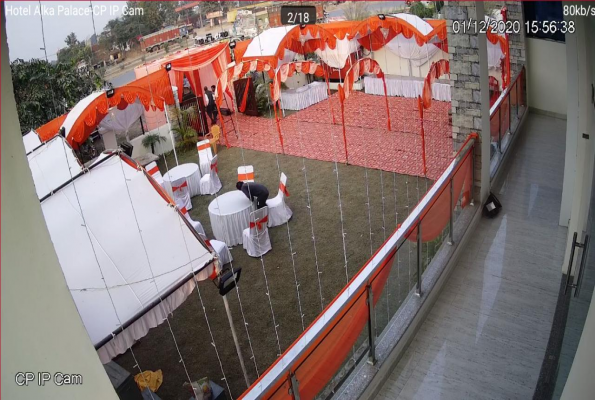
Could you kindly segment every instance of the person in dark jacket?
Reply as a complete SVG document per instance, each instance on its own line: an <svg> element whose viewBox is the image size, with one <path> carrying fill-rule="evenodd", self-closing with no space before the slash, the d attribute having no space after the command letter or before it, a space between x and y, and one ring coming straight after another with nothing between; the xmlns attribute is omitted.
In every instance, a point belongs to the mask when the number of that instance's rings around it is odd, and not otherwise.
<svg viewBox="0 0 595 400"><path fill-rule="evenodd" d="M209 91L208 87L204 86L204 91L206 98L206 103L207 101L206 107L207 115L210 117L212 125L215 125L217 122L217 117L215 101L213 92Z"/></svg>
<svg viewBox="0 0 595 400"><path fill-rule="evenodd" d="M242 191L250 201L257 200L257 210L266 206L266 200L268 199L269 193L268 189L263 185L258 183L252 182L241 182L237 182L236 188Z"/></svg>

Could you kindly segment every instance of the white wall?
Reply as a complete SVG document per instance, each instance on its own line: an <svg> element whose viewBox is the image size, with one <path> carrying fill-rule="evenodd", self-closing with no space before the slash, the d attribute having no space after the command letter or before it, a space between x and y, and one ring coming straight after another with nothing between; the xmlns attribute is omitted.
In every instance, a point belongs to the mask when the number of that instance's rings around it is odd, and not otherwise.
<svg viewBox="0 0 595 400"><path fill-rule="evenodd" d="M9 64L6 39L4 7L2 6L1 52L2 58L1 185L1 247L1 300L2 304L1 317L2 329L1 342L2 350L1 355L2 375L1 398L8 399L118 399L83 325L67 286L45 223L33 184L32 176L27 163L17 115ZM15 374L27 372L74 373L82 375L83 385L57 387L53 382L43 386L32 384L26 387L16 386Z"/></svg>
<svg viewBox="0 0 595 400"><path fill-rule="evenodd" d="M593 295L585 324L577 350L562 396L563 400L573 400L592 399L595 392L595 381L593 378L593 372L595 369L595 347L593 344L595 341L595 297ZM589 48L590 50L590 59L591 83L595 80L595 53L591 43ZM595 38L595 20L592 19L589 21L585 19L587 23L587 29L586 33L588 38ZM592 116L590 129L591 137L595 137L595 111L591 104L590 111Z"/></svg>
<svg viewBox="0 0 595 400"><path fill-rule="evenodd" d="M528 70L528 84L529 106L541 110L557 114L563 116L567 115L567 84L566 80L567 72L567 66L565 44L557 42L541 39L527 38L527 53L529 69Z"/></svg>

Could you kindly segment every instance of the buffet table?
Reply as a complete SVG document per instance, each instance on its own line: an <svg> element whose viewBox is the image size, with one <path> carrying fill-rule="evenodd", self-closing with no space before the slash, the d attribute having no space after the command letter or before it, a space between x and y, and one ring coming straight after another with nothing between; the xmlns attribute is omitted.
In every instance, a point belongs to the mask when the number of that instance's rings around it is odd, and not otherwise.
<svg viewBox="0 0 595 400"><path fill-rule="evenodd" d="M208 208L213 234L216 239L225 242L228 246L232 246L243 243L242 234L244 229L249 227L250 213L252 210L252 202L246 197L242 191L236 190L224 194L217 197L209 204Z"/></svg>
<svg viewBox="0 0 595 400"><path fill-rule="evenodd" d="M415 77L386 76L386 87L388 96L395 96L411 98L415 98L422 95L424 83L424 79ZM373 76L364 76L365 94L384 95L384 90L381 78ZM450 84L438 81L432 84L433 99L440 101L451 101Z"/></svg>
<svg viewBox="0 0 595 400"><path fill-rule="evenodd" d="M328 98L328 93L326 84L323 82L316 81L307 85L294 89L285 90L281 92L281 108L288 110L301 110L320 102Z"/></svg>

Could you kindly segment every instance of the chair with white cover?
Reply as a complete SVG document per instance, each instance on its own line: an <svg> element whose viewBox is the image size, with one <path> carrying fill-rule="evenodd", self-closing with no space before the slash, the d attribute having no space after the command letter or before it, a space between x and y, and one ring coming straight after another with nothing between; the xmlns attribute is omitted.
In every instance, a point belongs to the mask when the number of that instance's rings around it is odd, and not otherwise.
<svg viewBox="0 0 595 400"><path fill-rule="evenodd" d="M243 247L247 252L249 256L258 257L263 255L272 249L268 229L268 207L262 207L264 208L258 209L250 214L250 223L249 228L246 228L243 232Z"/></svg>
<svg viewBox="0 0 595 400"><path fill-rule="evenodd" d="M221 265L229 263L233 261L233 258L228 247L225 242L213 239L212 240L206 239L205 235L205 241L215 250L218 255L219 260Z"/></svg>
<svg viewBox="0 0 595 400"><path fill-rule="evenodd" d="M164 181L161 173L155 161L154 161L150 163L145 167L146 170L159 185L163 187L163 185Z"/></svg>
<svg viewBox="0 0 595 400"><path fill-rule="evenodd" d="M254 168L251 164L247 166L242 166L238 167L238 181L243 182L254 182Z"/></svg>
<svg viewBox="0 0 595 400"><path fill-rule="evenodd" d="M194 228L196 232L202 235L206 236L206 234L202 225L199 221L197 221L193 220L189 214L187 209L184 207L180 209L180 211L188 221Z"/></svg>
<svg viewBox="0 0 595 400"><path fill-rule="evenodd" d="M199 160L199 164L200 170L202 176L209 174L210 169L211 161L213 157L209 140L204 140L197 143L197 148Z"/></svg>
<svg viewBox="0 0 595 400"><path fill-rule="evenodd" d="M186 178L182 177L171 182L172 191L174 200L179 209L185 208L189 211L192 207L192 202L191 204L190 194Z"/></svg>
<svg viewBox="0 0 595 400"><path fill-rule="evenodd" d="M221 189L222 185L218 176L218 166L217 168L218 156L216 155L211 159L209 174L205 174L200 180L200 191L201 195L212 195L216 193Z"/></svg>
<svg viewBox="0 0 595 400"><path fill-rule="evenodd" d="M268 221L268 226L273 227L281 225L287 222L292 216L292 211L286 203L286 197L289 197L289 193L286 187L287 183L287 176L283 173L281 173L278 195L273 198L266 201L266 204L269 210Z"/></svg>

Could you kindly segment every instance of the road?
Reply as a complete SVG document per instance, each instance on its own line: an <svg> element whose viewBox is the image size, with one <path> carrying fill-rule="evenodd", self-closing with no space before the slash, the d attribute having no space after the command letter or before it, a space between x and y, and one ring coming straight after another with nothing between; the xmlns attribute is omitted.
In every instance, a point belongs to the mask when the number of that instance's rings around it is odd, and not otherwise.
<svg viewBox="0 0 595 400"><path fill-rule="evenodd" d="M384 11L391 11L395 9L405 7L405 1L383 1L381 2L374 2L367 6L367 10L372 14L376 14L380 13ZM330 17L340 17L344 16L344 12L342 8L337 9L329 12L328 15Z"/></svg>

